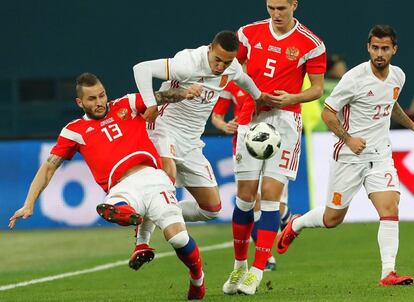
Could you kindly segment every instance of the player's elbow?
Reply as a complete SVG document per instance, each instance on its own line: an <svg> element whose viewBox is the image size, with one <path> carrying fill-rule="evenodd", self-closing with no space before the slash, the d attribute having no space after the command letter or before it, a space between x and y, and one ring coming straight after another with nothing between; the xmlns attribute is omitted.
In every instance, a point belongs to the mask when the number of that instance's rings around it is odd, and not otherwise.
<svg viewBox="0 0 414 302"><path fill-rule="evenodd" d="M314 93L315 95L314 99L316 100L320 98L323 94L324 91L323 86L323 85L315 85L314 88Z"/></svg>

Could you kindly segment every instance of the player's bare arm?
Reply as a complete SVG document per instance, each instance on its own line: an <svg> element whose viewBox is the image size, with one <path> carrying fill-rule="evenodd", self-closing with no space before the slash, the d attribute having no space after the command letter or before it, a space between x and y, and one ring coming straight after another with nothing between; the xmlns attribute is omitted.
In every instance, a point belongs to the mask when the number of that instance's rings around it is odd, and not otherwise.
<svg viewBox="0 0 414 302"><path fill-rule="evenodd" d="M274 92L277 97L277 107L280 108L290 105L300 103L304 103L316 100L322 96L323 92L324 78L324 74L308 74L311 83L311 87L299 93L295 94L289 94L288 92L281 90L275 90Z"/></svg>
<svg viewBox="0 0 414 302"><path fill-rule="evenodd" d="M238 127L237 118L235 118L227 122L224 119L224 115L218 114L213 112L211 118L212 124L218 129L222 131L227 134L234 134L237 130Z"/></svg>
<svg viewBox="0 0 414 302"><path fill-rule="evenodd" d="M399 124L408 129L410 129L414 131L414 123L407 115L403 110L400 105L396 102L393 107L392 116L391 114L392 119L398 123Z"/></svg>
<svg viewBox="0 0 414 302"><path fill-rule="evenodd" d="M158 91L154 93L157 104L157 105L161 105L167 103L176 103L181 101L185 99L193 99L193 98L201 95L202 90L202 86L200 85L191 85L188 89L180 88L173 88L163 91Z"/></svg>
<svg viewBox="0 0 414 302"><path fill-rule="evenodd" d="M340 122L337 117L337 113L325 107L322 113L322 118L325 123L330 130L339 138L344 141L347 146L351 149L351 151L358 155L362 153L366 146L366 142L363 138L357 137L352 137L342 126Z"/></svg>
<svg viewBox="0 0 414 302"><path fill-rule="evenodd" d="M12 229L15 225L17 219L21 218L25 219L31 216L33 212L34 205L39 196L48 185L55 172L63 162L64 160L63 158L52 154L42 165L37 172L31 184L25 201L23 207L16 211L13 216L9 220L9 228Z"/></svg>

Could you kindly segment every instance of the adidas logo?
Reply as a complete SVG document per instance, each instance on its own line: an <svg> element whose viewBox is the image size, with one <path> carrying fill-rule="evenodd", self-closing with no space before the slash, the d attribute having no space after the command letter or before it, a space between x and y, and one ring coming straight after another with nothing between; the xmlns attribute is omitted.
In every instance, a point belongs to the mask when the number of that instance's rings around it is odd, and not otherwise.
<svg viewBox="0 0 414 302"><path fill-rule="evenodd" d="M367 96L374 96L374 94L371 89L367 94Z"/></svg>
<svg viewBox="0 0 414 302"><path fill-rule="evenodd" d="M254 48L259 49L263 49L261 43L262 42L258 42L254 47Z"/></svg>
<svg viewBox="0 0 414 302"><path fill-rule="evenodd" d="M204 83L204 78L202 77L196 82L200 83Z"/></svg>
<svg viewBox="0 0 414 302"><path fill-rule="evenodd" d="M245 95L242 90L239 90L237 93L237 97L241 97Z"/></svg>
<svg viewBox="0 0 414 302"><path fill-rule="evenodd" d="M96 129L94 129L94 128L90 126L90 127L87 128L86 133L88 133Z"/></svg>

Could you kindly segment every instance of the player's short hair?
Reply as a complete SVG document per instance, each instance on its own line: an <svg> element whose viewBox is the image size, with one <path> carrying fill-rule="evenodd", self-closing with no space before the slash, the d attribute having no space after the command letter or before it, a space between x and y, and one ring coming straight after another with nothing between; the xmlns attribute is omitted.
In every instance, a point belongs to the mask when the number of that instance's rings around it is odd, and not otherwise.
<svg viewBox="0 0 414 302"><path fill-rule="evenodd" d="M87 72L85 72L78 76L76 80L76 94L78 98L82 98L83 94L83 92L82 88L85 87L90 87L95 85L101 82L97 76L91 73Z"/></svg>
<svg viewBox="0 0 414 302"><path fill-rule="evenodd" d="M383 25L379 24L380 25L376 25L369 31L368 38L368 43L372 43L371 42L372 37L382 38L386 37L390 38L394 46L397 45L397 36L396 32L391 26L387 25Z"/></svg>
<svg viewBox="0 0 414 302"><path fill-rule="evenodd" d="M238 50L239 45L239 41L235 32L231 31L222 31L218 33L217 33L212 42L212 46L219 44L223 49L230 52L234 52Z"/></svg>

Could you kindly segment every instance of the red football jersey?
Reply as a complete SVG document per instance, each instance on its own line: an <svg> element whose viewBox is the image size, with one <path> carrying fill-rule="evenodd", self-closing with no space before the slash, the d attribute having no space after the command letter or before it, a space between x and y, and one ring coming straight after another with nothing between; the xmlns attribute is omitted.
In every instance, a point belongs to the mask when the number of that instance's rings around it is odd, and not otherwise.
<svg viewBox="0 0 414 302"><path fill-rule="evenodd" d="M271 19L268 19L247 25L239 29L238 34L240 45L237 57L241 63L246 62L247 73L254 81L260 90L268 93L272 93L276 90L283 90L292 94L300 93L305 74L323 74L326 70L326 51L323 42L313 33L295 19L295 25L293 29L287 33L281 36L277 36L273 30ZM296 112L300 112L300 103L282 108L285 110Z"/></svg>
<svg viewBox="0 0 414 302"><path fill-rule="evenodd" d="M237 122L241 125L245 125L249 124L252 118L255 108L255 103L253 99L250 94L238 86L234 81L230 81L224 89L220 96L218 101L212 111L217 114L224 115L228 112L231 104L233 103L234 117L237 117Z"/></svg>
<svg viewBox="0 0 414 302"><path fill-rule="evenodd" d="M234 117L237 117L237 121L239 125L246 125L250 123L253 115L255 111L255 102L249 93L244 90L237 85L234 81L230 81L224 89L219 98L218 101L213 109L213 112L220 115L225 115L228 111L233 102ZM232 145L233 143L233 154L235 154L237 139L237 131L233 136Z"/></svg>
<svg viewBox="0 0 414 302"><path fill-rule="evenodd" d="M161 161L157 152L146 131L146 123L140 114L147 110L140 95L141 94L129 94L125 96L108 103L109 110L106 116L99 120L90 119L85 115L80 119L75 120L66 125L62 130L57 140L56 144L52 149L50 153L69 160L78 152L82 155L93 175L96 182L107 192L122 176L127 170L137 165L145 165L157 168L161 168Z"/></svg>

